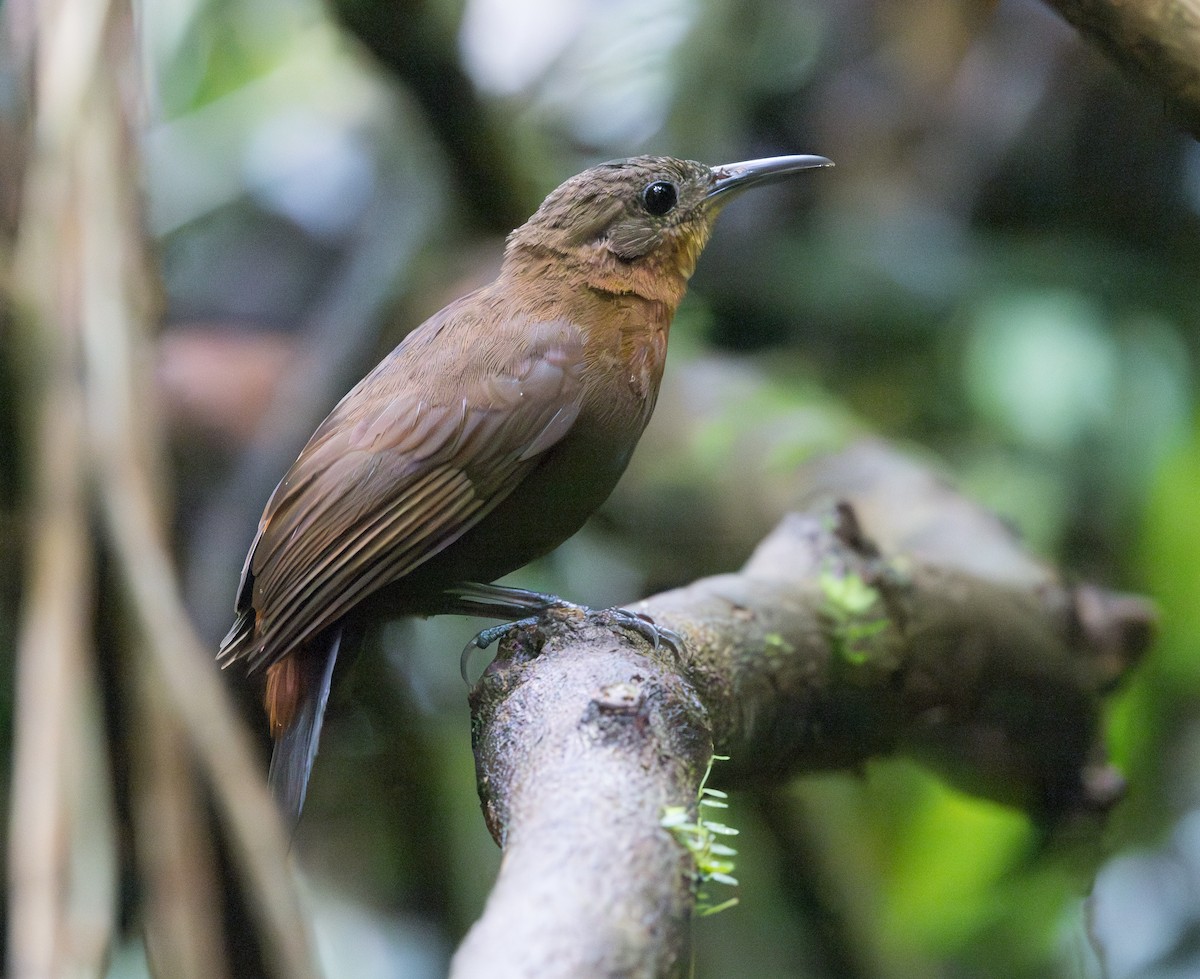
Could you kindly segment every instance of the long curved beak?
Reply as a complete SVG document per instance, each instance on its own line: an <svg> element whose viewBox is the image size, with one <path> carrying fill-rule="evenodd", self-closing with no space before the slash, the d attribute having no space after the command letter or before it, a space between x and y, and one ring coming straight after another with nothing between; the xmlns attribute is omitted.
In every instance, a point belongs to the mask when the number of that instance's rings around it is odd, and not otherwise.
<svg viewBox="0 0 1200 979"><path fill-rule="evenodd" d="M834 166L833 162L823 156L807 155L793 155L760 159L712 167L714 181L705 199L710 203L719 199L723 205L733 195L755 186L780 180L807 169L829 167Z"/></svg>

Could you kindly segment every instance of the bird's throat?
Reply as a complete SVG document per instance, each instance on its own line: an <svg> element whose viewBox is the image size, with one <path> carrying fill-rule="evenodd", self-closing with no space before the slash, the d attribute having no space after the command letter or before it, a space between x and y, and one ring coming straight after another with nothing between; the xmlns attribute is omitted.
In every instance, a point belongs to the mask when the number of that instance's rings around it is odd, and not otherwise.
<svg viewBox="0 0 1200 979"><path fill-rule="evenodd" d="M645 260L627 264L614 258L604 262L592 263L584 268L584 281L590 291L614 297L628 297L648 303L657 310L656 317L665 316L668 322L685 295L691 268L684 272L676 268L661 268L658 263Z"/></svg>

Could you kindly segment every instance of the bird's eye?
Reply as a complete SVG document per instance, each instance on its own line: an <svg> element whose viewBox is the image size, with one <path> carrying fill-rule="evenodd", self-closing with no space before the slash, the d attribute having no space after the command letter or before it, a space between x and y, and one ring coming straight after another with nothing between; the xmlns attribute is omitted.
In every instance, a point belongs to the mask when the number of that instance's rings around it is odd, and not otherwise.
<svg viewBox="0 0 1200 979"><path fill-rule="evenodd" d="M657 216L663 216L672 210L677 202L677 189L670 181L660 180L653 182L646 186L641 195L643 205L650 214Z"/></svg>

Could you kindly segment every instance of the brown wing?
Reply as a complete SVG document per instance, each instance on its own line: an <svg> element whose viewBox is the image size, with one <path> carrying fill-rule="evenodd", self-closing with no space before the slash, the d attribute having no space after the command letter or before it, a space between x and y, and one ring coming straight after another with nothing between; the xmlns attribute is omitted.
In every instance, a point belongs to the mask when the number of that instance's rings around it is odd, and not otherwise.
<svg viewBox="0 0 1200 979"><path fill-rule="evenodd" d="M499 338L471 327L471 305L455 304L411 335L339 404L310 440L269 501L243 571L237 606L239 619L221 647L222 663L244 661L252 671L273 663L334 622L369 594L405 575L465 533L512 491L541 454L565 435L578 415L582 391L583 337L580 329L565 321L520 324L518 345L510 328Z"/></svg>

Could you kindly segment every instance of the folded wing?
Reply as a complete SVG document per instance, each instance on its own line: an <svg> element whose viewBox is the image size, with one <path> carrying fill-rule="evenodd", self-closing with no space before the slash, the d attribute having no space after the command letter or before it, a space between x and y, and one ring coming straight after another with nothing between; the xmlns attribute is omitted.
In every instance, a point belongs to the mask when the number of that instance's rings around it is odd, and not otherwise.
<svg viewBox="0 0 1200 979"><path fill-rule="evenodd" d="M522 327L523 346L500 361L501 345L490 346L466 327L463 311L452 306L412 335L338 405L310 440L269 501L243 571L237 602L237 621L222 645L221 663L243 662L252 671L271 665L336 622L365 597L410 572L467 532L510 493L544 453L568 433L580 410L584 351L582 330L566 321L530 323ZM469 335L476 348L468 351L457 341ZM429 380L444 379L437 389Z"/></svg>

